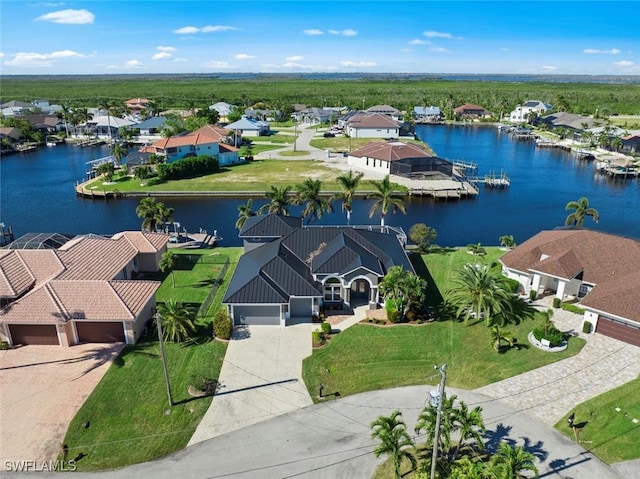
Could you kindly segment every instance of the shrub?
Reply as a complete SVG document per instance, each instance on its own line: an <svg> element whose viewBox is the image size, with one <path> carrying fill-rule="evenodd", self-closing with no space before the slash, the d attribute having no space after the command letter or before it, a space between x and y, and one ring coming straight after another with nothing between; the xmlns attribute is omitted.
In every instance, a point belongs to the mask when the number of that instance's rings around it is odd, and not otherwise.
<svg viewBox="0 0 640 479"><path fill-rule="evenodd" d="M529 299L533 301L537 298L537 292L534 290L530 290L529 293Z"/></svg>
<svg viewBox="0 0 640 479"><path fill-rule="evenodd" d="M515 294L517 293L519 288L520 288L520 283L516 280L512 278L506 278L505 276L504 280L509 292Z"/></svg>
<svg viewBox="0 0 640 479"><path fill-rule="evenodd" d="M217 158L203 155L204 156L190 157L184 158L168 164L159 164L157 168L159 180L163 182L168 180L172 180L195 177L216 172L219 170L219 164Z"/></svg>
<svg viewBox="0 0 640 479"><path fill-rule="evenodd" d="M564 339L563 333L553 326L549 328L537 328L533 330L533 336L539 341L545 339L549 341L551 347L559 346L563 343Z"/></svg>
<svg viewBox="0 0 640 479"><path fill-rule="evenodd" d="M560 308L562 304L561 299L556 297L554 297L553 300L553 307L556 308Z"/></svg>
<svg viewBox="0 0 640 479"><path fill-rule="evenodd" d="M228 340L230 339L233 331L233 324L231 319L227 312L223 309L219 309L216 313L214 317L213 327L215 336L221 339Z"/></svg>
<svg viewBox="0 0 640 479"><path fill-rule="evenodd" d="M572 312L578 314L583 315L585 312L585 310L573 304L562 304L561 307L564 310Z"/></svg>
<svg viewBox="0 0 640 479"><path fill-rule="evenodd" d="M582 327L582 332L586 334L590 334L592 331L593 326L591 322L587 321L584 321Z"/></svg>
<svg viewBox="0 0 640 479"><path fill-rule="evenodd" d="M332 327L330 323L324 322L320 324L320 326L322 333L326 335L331 333Z"/></svg>
<svg viewBox="0 0 640 479"><path fill-rule="evenodd" d="M395 309L391 309L393 310L387 310L387 316L388 320L392 323L398 323L402 320L402 316L401 312Z"/></svg>
<svg viewBox="0 0 640 479"><path fill-rule="evenodd" d="M9 348L9 343L6 341L1 341L0 344L0 350L8 350Z"/></svg>
<svg viewBox="0 0 640 479"><path fill-rule="evenodd" d="M312 336L313 344L319 345L317 344L322 344L323 340L324 339L321 331L317 331L317 330L312 332Z"/></svg>

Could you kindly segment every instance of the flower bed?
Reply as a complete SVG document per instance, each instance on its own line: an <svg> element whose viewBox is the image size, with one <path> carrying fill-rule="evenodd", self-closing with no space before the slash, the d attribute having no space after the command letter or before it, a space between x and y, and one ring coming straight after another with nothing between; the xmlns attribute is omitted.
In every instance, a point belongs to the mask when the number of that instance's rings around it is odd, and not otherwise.
<svg viewBox="0 0 640 479"><path fill-rule="evenodd" d="M560 352L566 350L568 345L566 340L563 340L561 344L557 346L551 346L547 340L543 339L540 340L536 339L532 331L529 333L528 338L529 342L537 348L549 352Z"/></svg>

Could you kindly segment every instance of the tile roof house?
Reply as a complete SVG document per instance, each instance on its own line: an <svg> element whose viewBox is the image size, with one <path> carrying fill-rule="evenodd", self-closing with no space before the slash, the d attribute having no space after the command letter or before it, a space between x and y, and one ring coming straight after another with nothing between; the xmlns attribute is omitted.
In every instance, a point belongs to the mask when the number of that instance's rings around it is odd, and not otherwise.
<svg viewBox="0 0 640 479"><path fill-rule="evenodd" d="M167 235L155 233L128 231L107 238L91 235L76 237L56 249L1 249L0 255L0 340L11 344L42 344L68 346L83 342L125 342L132 345L139 338L155 311L155 292L161 284L157 281L135 280L140 272L157 272L161 255L166 251Z"/></svg>
<svg viewBox="0 0 640 479"><path fill-rule="evenodd" d="M584 320L592 324L597 332L640 346L640 305L638 293L640 289L640 241L615 235L583 229L560 229L540 232L502 257L503 271L508 277L518 280L526 293L532 290L539 294L552 293L562 300L577 299L581 308L585 309Z"/></svg>
<svg viewBox="0 0 640 479"><path fill-rule="evenodd" d="M346 133L353 138L372 138L397 139L400 135L400 129L402 124L388 116L380 113L359 113L350 117L346 122Z"/></svg>
<svg viewBox="0 0 640 479"><path fill-rule="evenodd" d="M151 153L165 156L168 162L174 161L185 157L205 155L217 158L221 166L236 164L240 161L237 148L224 142L231 131L211 125L206 125L197 130L161 139L156 142L141 149L140 152Z"/></svg>
<svg viewBox="0 0 640 479"><path fill-rule="evenodd" d="M480 106L468 103L453 109L453 113L459 117L465 119L474 119L487 118L491 116L491 112Z"/></svg>
<svg viewBox="0 0 640 479"><path fill-rule="evenodd" d="M236 325L245 324L286 325L289 320L300 319L310 320L311 316L319 313L321 306L367 304L374 309L381 301L377 286L391 266L399 265L408 270L414 271L403 246L406 237L401 229L376 226L359 227L302 225L302 219L275 215L249 217L239 233L247 246L227 289L223 301Z"/></svg>

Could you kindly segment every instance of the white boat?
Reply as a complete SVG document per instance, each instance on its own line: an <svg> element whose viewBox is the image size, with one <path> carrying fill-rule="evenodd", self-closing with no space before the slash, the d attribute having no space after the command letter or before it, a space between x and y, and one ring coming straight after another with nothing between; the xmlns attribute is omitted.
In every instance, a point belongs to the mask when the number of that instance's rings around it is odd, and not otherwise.
<svg viewBox="0 0 640 479"><path fill-rule="evenodd" d="M46 143L47 148L48 147L52 147L56 146L56 142L48 141Z"/></svg>

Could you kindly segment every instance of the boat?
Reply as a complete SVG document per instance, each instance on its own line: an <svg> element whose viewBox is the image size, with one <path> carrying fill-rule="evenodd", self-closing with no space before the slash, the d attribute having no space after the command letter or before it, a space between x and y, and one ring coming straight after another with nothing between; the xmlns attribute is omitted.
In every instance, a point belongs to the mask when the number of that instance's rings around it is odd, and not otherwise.
<svg viewBox="0 0 640 479"><path fill-rule="evenodd" d="M583 149L576 151L578 158L578 159L585 160L594 160L595 156L591 151L587 150L581 150Z"/></svg>

